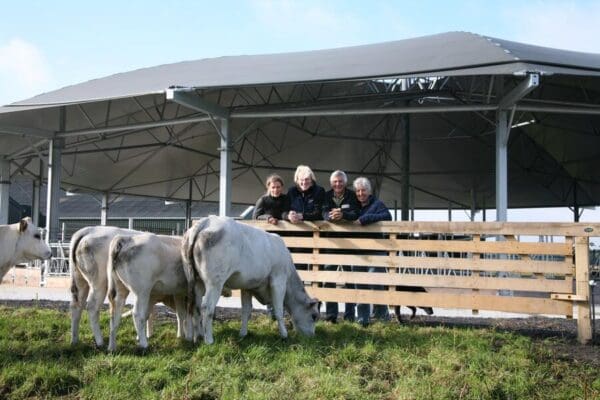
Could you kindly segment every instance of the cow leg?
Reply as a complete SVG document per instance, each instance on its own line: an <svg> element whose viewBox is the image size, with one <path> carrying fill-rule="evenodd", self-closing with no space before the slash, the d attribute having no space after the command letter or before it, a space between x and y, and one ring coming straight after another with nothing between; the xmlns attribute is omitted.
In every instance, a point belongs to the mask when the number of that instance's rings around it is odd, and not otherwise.
<svg viewBox="0 0 600 400"><path fill-rule="evenodd" d="M146 325L148 321L150 310L151 303L149 297L144 295L141 295L136 299L133 310L134 323L138 338L138 346L144 349L148 347L148 339L146 329Z"/></svg>
<svg viewBox="0 0 600 400"><path fill-rule="evenodd" d="M108 295L110 307L110 329L108 351L113 352L116 350L116 337L122 316L122 311L126 301L129 291L124 285L115 282L115 286Z"/></svg>
<svg viewBox="0 0 600 400"><path fill-rule="evenodd" d="M410 319L414 319L416 315L416 309L417 311L416 307L412 306L408 306L409 310L410 309L412 313Z"/></svg>
<svg viewBox="0 0 600 400"><path fill-rule="evenodd" d="M198 339L198 337L202 337L204 334L204 330L202 327L202 299L206 290L202 281L199 278L194 285L194 290L193 305L192 312L187 317L192 320L192 327L191 333L194 344Z"/></svg>
<svg viewBox="0 0 600 400"><path fill-rule="evenodd" d="M73 345L79 342L79 328L81 316L84 308L85 308L87 299L89 292L89 284L74 267L72 274L71 292L72 296L70 305L71 317L71 344Z"/></svg>
<svg viewBox="0 0 600 400"><path fill-rule="evenodd" d="M185 332L186 327L185 326L188 318L187 317L185 299L183 296L173 296L174 305L174 309L177 317L177 338L187 337L187 334Z"/></svg>
<svg viewBox="0 0 600 400"><path fill-rule="evenodd" d="M201 312L202 318L202 326L204 330L204 342L207 344L212 344L214 340L212 332L212 326L213 318L216 306L218 302L223 285L219 285L219 287L212 286L205 282L206 288L206 293L202 300Z"/></svg>
<svg viewBox="0 0 600 400"><path fill-rule="evenodd" d="M246 337L248 329L248 322L251 314L252 308L252 296L251 292L246 290L241 290L241 303L242 307L241 314L241 324L240 337Z"/></svg>
<svg viewBox="0 0 600 400"><path fill-rule="evenodd" d="M87 309L89 317L91 329L93 333L97 347L101 347L104 343L99 322L99 315L100 309L103 303L106 296L107 289L106 283L97 289L97 290L93 287L91 287L90 295L88 299L87 305Z"/></svg>
<svg viewBox="0 0 600 400"><path fill-rule="evenodd" d="M287 338L288 334L284 321L283 316L283 305L286 287L285 277L282 277L282 279L272 280L271 283L271 296L273 308L273 313L278 324L279 333L282 338Z"/></svg>

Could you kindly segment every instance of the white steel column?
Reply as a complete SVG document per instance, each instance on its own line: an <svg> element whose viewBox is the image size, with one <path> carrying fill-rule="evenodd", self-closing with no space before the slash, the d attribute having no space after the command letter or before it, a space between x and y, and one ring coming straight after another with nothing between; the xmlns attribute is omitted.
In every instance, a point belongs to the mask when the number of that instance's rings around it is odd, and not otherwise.
<svg viewBox="0 0 600 400"><path fill-rule="evenodd" d="M46 217L47 242L54 242L58 240L60 231L58 209L60 197L61 165L61 156L63 143L63 139L51 139L49 145L48 170L47 174L48 178L47 188Z"/></svg>
<svg viewBox="0 0 600 400"><path fill-rule="evenodd" d="M32 218L34 225L39 226L40 198L41 183L41 179L33 179L32 198Z"/></svg>
<svg viewBox="0 0 600 400"><path fill-rule="evenodd" d="M10 162L2 157L0 160L0 225L8 224L9 220L9 216L10 188Z"/></svg>
<svg viewBox="0 0 600 400"><path fill-rule="evenodd" d="M100 225L105 226L107 225L107 219L109 200L109 194L108 192L104 192L102 196L101 207Z"/></svg>
<svg viewBox="0 0 600 400"><path fill-rule="evenodd" d="M219 216L229 216L231 213L231 181L232 183L231 174L231 144L229 132L229 119L221 119L221 137L220 158L220 173L219 196Z"/></svg>
<svg viewBox="0 0 600 400"><path fill-rule="evenodd" d="M502 110L497 113L496 140L496 221L507 221L508 188L507 187L508 183L507 176L507 148L509 132L508 120L509 116L508 111Z"/></svg>
<svg viewBox="0 0 600 400"><path fill-rule="evenodd" d="M188 200L186 201L185 216L185 220L184 229L186 230L190 228L192 224L192 199L193 181L194 180L190 179L189 184L189 189Z"/></svg>

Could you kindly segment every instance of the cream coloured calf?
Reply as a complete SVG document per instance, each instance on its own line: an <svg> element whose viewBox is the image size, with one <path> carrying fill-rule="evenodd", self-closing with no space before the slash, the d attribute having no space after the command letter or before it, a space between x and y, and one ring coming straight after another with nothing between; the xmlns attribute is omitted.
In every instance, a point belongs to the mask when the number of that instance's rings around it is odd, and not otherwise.
<svg viewBox="0 0 600 400"><path fill-rule="evenodd" d="M234 289L241 289L242 311L242 324L240 335L245 337L252 306L251 301L254 295L262 304L272 304L274 315L277 320L280 335L285 338L288 334L283 319L284 307L290 313L295 328L303 334L314 335L316 321L319 315L319 301L309 297L292 261L291 256L282 239L278 236L250 226L239 223L230 218L210 216L201 220L185 233L181 251L189 287L195 292L193 298L196 304L201 304L202 325L205 343L213 344L212 321L216 305L223 288ZM201 280L207 289L203 297L194 286Z"/></svg>
<svg viewBox="0 0 600 400"><path fill-rule="evenodd" d="M7 272L15 265L19 263L32 261L38 259L49 259L52 255L49 247L42 239L41 232L32 222L31 218L27 217L17 223L8 225L0 225L0 282Z"/></svg>
<svg viewBox="0 0 600 400"><path fill-rule="evenodd" d="M153 305L166 297L173 297L178 320L178 338L183 331L183 322L185 318L187 287L187 280L183 270L180 250L182 241L181 237L159 235L145 233L140 235L128 236L116 235L112 240L109 247L108 276L108 295L111 311L111 323L108 350L113 352L116 348L116 335L120 322L122 309L129 292L133 293L136 297L133 310L134 323L138 336L138 344L142 349L148 346L146 331L146 325Z"/></svg>

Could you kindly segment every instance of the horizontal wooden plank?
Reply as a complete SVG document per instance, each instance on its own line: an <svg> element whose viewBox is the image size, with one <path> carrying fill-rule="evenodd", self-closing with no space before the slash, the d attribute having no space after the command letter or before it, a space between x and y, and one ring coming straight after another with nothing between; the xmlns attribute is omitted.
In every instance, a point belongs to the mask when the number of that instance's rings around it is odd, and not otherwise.
<svg viewBox="0 0 600 400"><path fill-rule="evenodd" d="M498 290L505 289L536 292L555 292L568 293L572 291L573 279L558 280L527 278L468 276L429 275L413 274L355 272L332 271L297 271L304 282L328 282L341 284L346 283L352 283L394 286L398 285L445 288L459 288L489 290Z"/></svg>
<svg viewBox="0 0 600 400"><path fill-rule="evenodd" d="M283 240L288 248L308 248L358 250L397 251L438 252L461 253L499 254L560 255L564 256L573 254L573 249L568 243L539 243L517 242L469 241L424 240L378 239L336 238L306 237L284 237Z"/></svg>
<svg viewBox="0 0 600 400"><path fill-rule="evenodd" d="M485 259L438 257L408 257L381 255L322 254L292 253L294 263L301 264L342 265L399 267L450 270L471 270L495 272L511 272L529 274L535 273L542 274L555 274L559 275L574 274L574 265L564 261L548 261Z"/></svg>
<svg viewBox="0 0 600 400"><path fill-rule="evenodd" d="M568 302L546 298L496 296L492 295L477 294L477 292L456 294L436 293L421 293L365 290L339 289L308 287L308 292L322 301L363 303L378 304L428 306L436 308L448 308L471 309L533 314L573 315L573 306Z"/></svg>
<svg viewBox="0 0 600 400"><path fill-rule="evenodd" d="M483 236L506 235L515 235L578 236L587 237L600 236L600 224L584 222L574 223L552 222L458 222L436 221L385 221L363 226L346 223L332 223L324 221L310 221L294 224L282 221L277 225L272 225L262 221L239 221L266 230L277 232L285 231L292 232L303 232L317 230L324 232L379 232L403 234L413 234L417 233L428 234L444 234L467 235L479 234Z"/></svg>

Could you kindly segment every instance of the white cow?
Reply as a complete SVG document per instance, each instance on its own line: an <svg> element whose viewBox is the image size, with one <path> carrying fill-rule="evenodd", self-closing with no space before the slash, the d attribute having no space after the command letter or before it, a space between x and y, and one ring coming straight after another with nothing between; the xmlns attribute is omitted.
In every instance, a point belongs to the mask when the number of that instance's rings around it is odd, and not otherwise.
<svg viewBox="0 0 600 400"><path fill-rule="evenodd" d="M5 274L15 265L19 263L32 261L37 259L41 259L45 260L51 257L51 251L47 244L42 240L41 232L32 222L31 218L25 217L18 223L7 225L0 225L0 282L4 278Z"/></svg>
<svg viewBox="0 0 600 400"><path fill-rule="evenodd" d="M142 233L138 231L106 226L91 226L80 229L72 236L69 255L71 276L71 288L72 298L70 306L71 312L71 344L76 344L79 339L79 325L83 308L87 309L91 327L97 347L103 346L104 342L99 323L99 312L107 293L107 270L108 254L110 242L117 234L128 236Z"/></svg>
<svg viewBox="0 0 600 400"><path fill-rule="evenodd" d="M111 308L111 323L108 350L113 352L116 348L116 333L120 322L122 309L130 291L136 296L133 311L134 322L138 337L139 347L144 348L148 347L147 337L145 328L153 305L167 296L173 296L178 320L178 338L182 335L186 309L187 281L183 268L180 249L182 241L181 237L168 236L146 233L133 236L116 235L112 240L109 247L108 278L108 296Z"/></svg>
<svg viewBox="0 0 600 400"><path fill-rule="evenodd" d="M201 302L202 327L204 332L204 339L207 344L213 344L212 321L216 305L223 288L242 290L242 325L240 334L243 338L247 333L247 325L252 307L251 301L253 294L262 304L272 304L280 335L286 339L287 333L283 318L284 307L290 313L295 329L308 336L314 335L315 323L319 316L319 301L309 297L292 261L291 256L280 236L237 222L229 218L211 216L201 220L186 232L182 249L182 256L189 286L195 284L198 278L202 280L206 288L205 295L196 293L196 303Z"/></svg>

